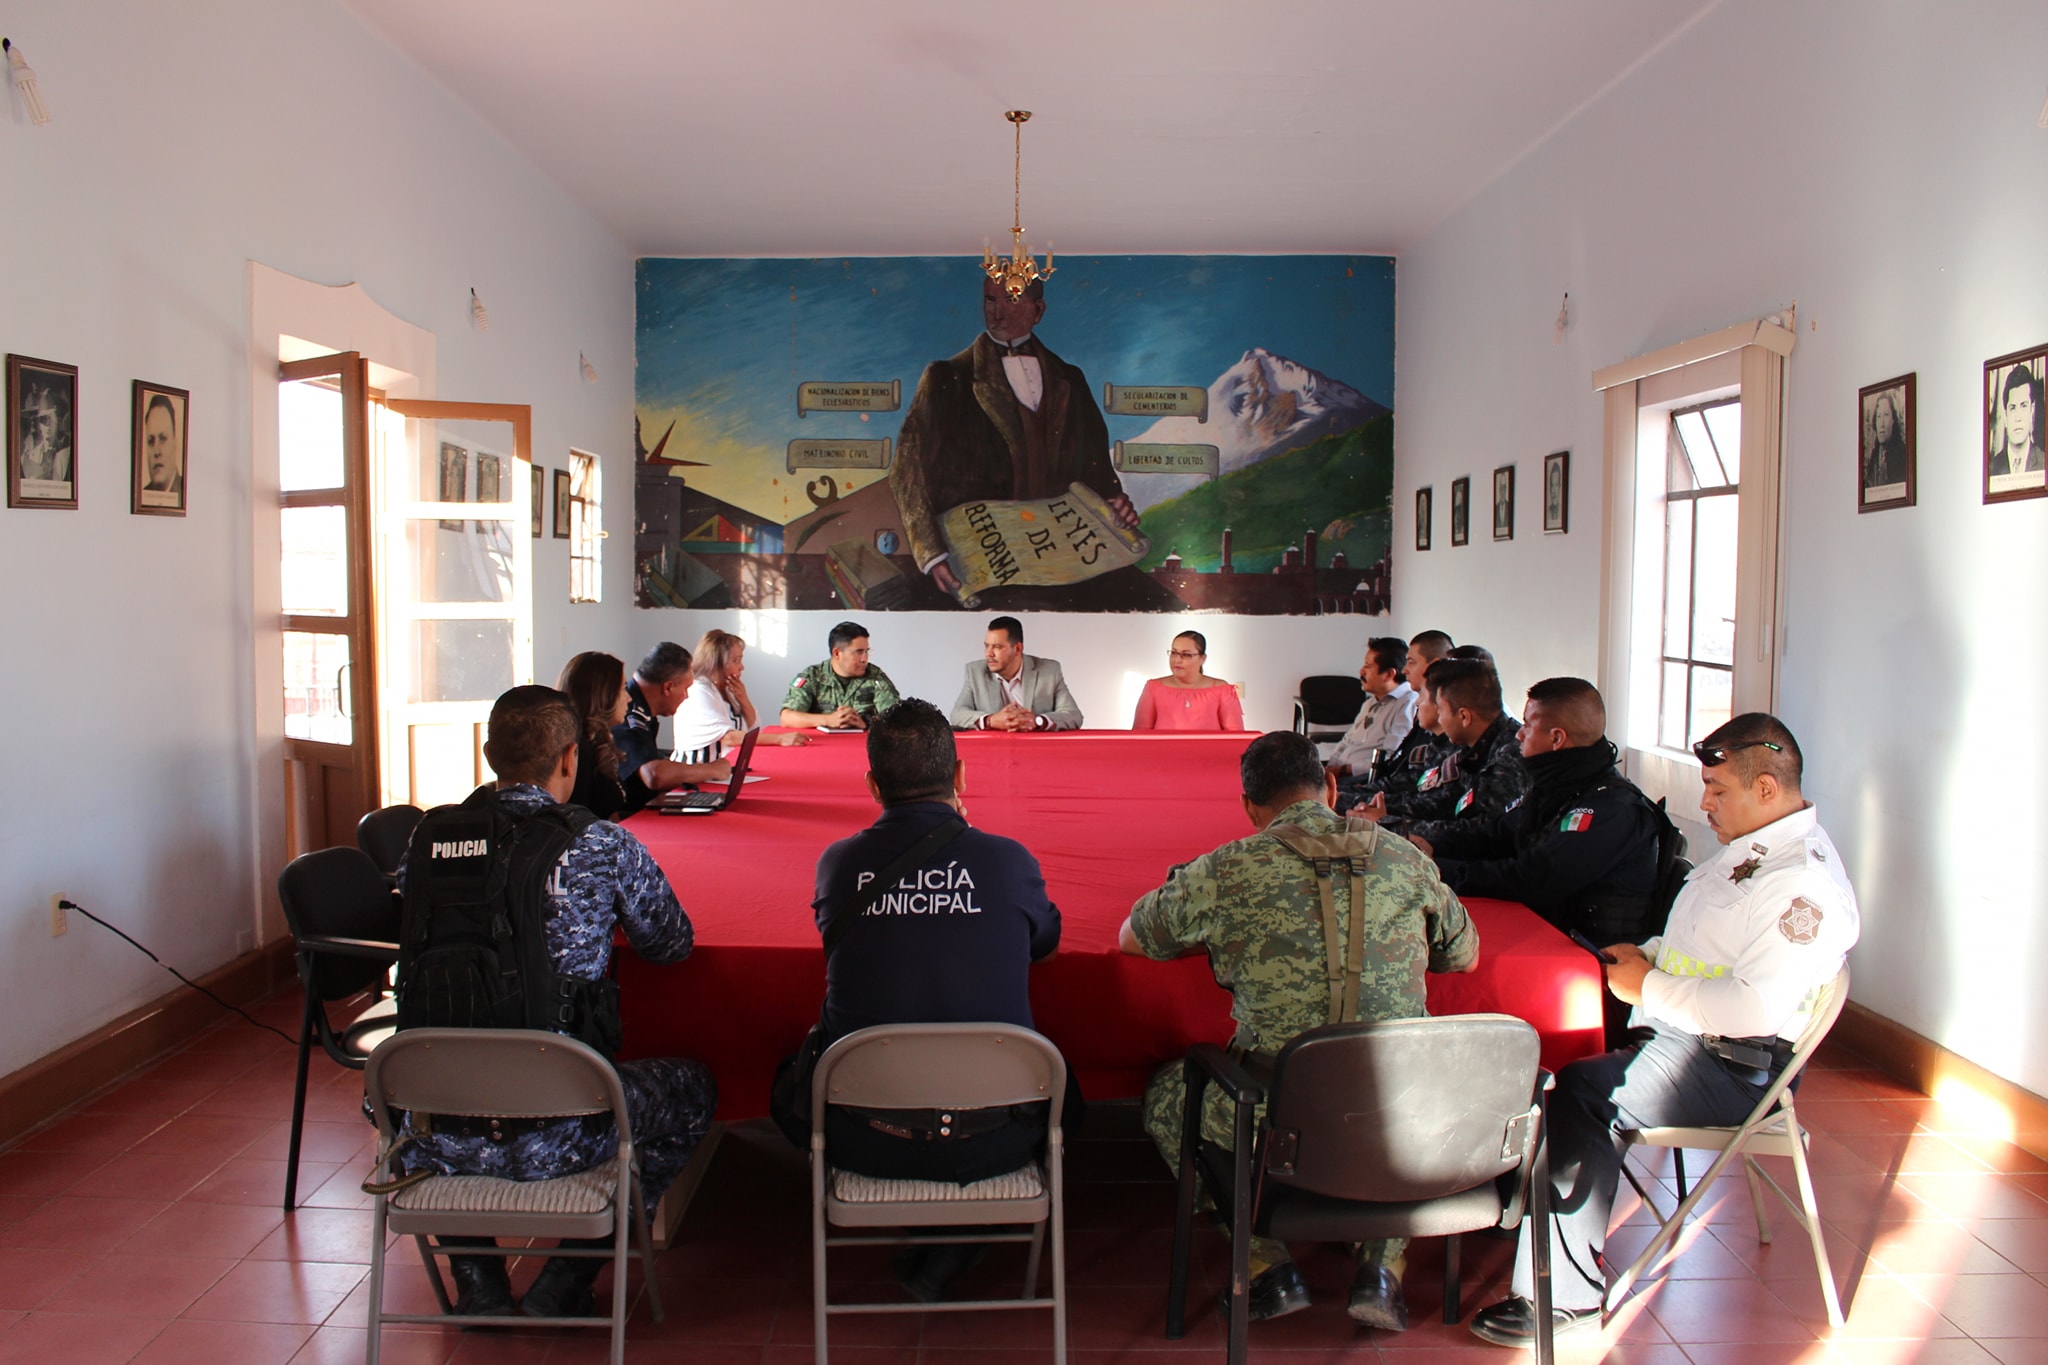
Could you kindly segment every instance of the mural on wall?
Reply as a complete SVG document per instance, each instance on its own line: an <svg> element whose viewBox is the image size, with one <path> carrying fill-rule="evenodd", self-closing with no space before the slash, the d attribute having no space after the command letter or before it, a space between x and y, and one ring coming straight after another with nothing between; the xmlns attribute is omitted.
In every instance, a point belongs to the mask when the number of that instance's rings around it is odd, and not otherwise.
<svg viewBox="0 0 2048 1365"><path fill-rule="evenodd" d="M636 600L647 607L926 610L1224 611L1256 615L1386 611L1391 533L1394 265L1389 257L1066 257L1043 287L1012 301L969 258L639 260L637 270Z"/></svg>

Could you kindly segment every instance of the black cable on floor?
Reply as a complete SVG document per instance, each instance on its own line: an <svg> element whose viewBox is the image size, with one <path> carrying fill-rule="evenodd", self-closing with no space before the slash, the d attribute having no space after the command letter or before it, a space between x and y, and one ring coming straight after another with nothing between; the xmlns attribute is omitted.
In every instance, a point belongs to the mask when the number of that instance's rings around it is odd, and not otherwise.
<svg viewBox="0 0 2048 1365"><path fill-rule="evenodd" d="M221 1007L240 1016L251 1025L271 1032L296 1048L298 1041L274 1026L259 1021L242 1008L224 999L208 988L190 979L163 961L151 950L123 930L101 918L72 900L60 898L59 903L61 909L76 912L114 933L150 958L184 985L201 993Z"/></svg>

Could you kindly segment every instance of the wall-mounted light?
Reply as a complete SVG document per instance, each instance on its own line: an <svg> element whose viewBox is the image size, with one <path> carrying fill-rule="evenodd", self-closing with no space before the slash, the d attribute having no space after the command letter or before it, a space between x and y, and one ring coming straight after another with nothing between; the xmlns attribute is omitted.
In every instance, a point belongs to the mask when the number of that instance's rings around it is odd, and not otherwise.
<svg viewBox="0 0 2048 1365"><path fill-rule="evenodd" d="M51 120L42 98L34 71L27 65L20 51L9 39L0 38L0 52L4 52L12 81L21 94L24 107L32 123L38 126L47 125Z"/></svg>
<svg viewBox="0 0 2048 1365"><path fill-rule="evenodd" d="M586 383L594 384L598 382L598 374L594 367L583 353L579 351L579 364L582 377Z"/></svg>
<svg viewBox="0 0 2048 1365"><path fill-rule="evenodd" d="M1564 295L1554 322L1554 333L1553 338L1554 344L1561 344L1569 324L1569 295L1567 291Z"/></svg>
<svg viewBox="0 0 2048 1365"><path fill-rule="evenodd" d="M471 313L474 325L480 332L489 330L490 322L487 310L478 296L476 291L473 287L470 292Z"/></svg>

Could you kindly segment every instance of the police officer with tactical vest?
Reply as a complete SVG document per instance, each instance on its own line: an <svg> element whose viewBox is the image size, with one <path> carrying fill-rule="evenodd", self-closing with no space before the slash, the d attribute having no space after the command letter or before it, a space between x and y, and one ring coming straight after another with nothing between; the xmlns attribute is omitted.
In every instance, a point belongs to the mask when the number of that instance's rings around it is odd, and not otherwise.
<svg viewBox="0 0 2048 1365"><path fill-rule="evenodd" d="M1272 732L1253 740L1240 761L1243 806L1255 832L1174 869L1165 884L1138 900L1120 931L1119 946L1127 954L1165 960L1206 948L1217 982L1233 993L1237 1030L1230 1049L1252 1068L1269 1068L1281 1049L1299 1034L1325 1024L1420 1017L1426 1013L1422 971L1465 972L1478 962L1478 937L1462 905L1412 843L1370 825L1348 823L1332 811L1337 779L1324 771L1312 742L1293 732ZM1405 1240L1363 1242L1347 1312L1359 1323L1398 1332L1409 1324L1401 1286ZM1272 1318L1309 1307L1309 1290L1284 1243L1255 1235L1251 1240L1250 1319ZM1186 1091L1182 1064L1177 1058L1153 1076L1143 1100L1143 1124L1170 1166L1177 1168ZM1227 1149L1234 1140L1227 1098L1211 1086L1202 1117L1202 1135ZM1335 920L1336 933L1326 937L1326 918Z"/></svg>
<svg viewBox="0 0 2048 1365"><path fill-rule="evenodd" d="M612 1057L621 1041L617 989L609 974L615 928L642 958L659 963L681 960L692 950L693 928L657 863L631 833L565 802L575 786L581 725L567 697L552 688L522 685L503 694L492 708L483 754L498 778L459 804L430 810L417 828L399 877L404 903L397 985L399 1027L539 1028L574 1036ZM404 1168L522 1180L553 1179L615 1159L618 1135L609 1114L520 1121L436 1115L410 1116ZM615 1062L625 1096L649 1211L683 1169L709 1126L717 1088L705 1065L679 1058ZM606 1261L553 1256L524 1296L521 1311L538 1318L593 1314L593 1283ZM514 1311L505 1260L494 1256L453 1256L457 1315L503 1315ZM443 1245L489 1245L488 1239L444 1237ZM610 1246L609 1238L562 1245Z"/></svg>

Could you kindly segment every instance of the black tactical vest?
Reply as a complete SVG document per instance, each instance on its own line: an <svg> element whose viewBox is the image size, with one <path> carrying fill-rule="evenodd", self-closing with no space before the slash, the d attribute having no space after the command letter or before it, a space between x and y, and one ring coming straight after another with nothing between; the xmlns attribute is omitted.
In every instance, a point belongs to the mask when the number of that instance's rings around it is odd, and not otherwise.
<svg viewBox="0 0 2048 1365"><path fill-rule="evenodd" d="M486 784L459 805L439 806L423 817L413 837L407 859L397 979L398 1027L526 1028L553 1031L580 1039L612 1058L622 1038L615 981L587 981L558 974L549 955L545 930L547 881L560 858L595 817L579 806L557 804L523 817L502 805L494 788Z"/></svg>

